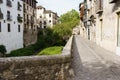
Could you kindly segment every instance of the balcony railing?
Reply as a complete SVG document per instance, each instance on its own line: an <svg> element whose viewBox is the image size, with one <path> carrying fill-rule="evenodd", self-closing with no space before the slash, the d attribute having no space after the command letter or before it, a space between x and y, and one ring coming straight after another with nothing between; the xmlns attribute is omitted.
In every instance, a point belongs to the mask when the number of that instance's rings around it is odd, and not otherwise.
<svg viewBox="0 0 120 80"><path fill-rule="evenodd" d="M7 19L8 21L12 21L12 16L11 15L7 15Z"/></svg>
<svg viewBox="0 0 120 80"><path fill-rule="evenodd" d="M27 25L29 25L30 21L29 19L26 19Z"/></svg>
<svg viewBox="0 0 120 80"><path fill-rule="evenodd" d="M3 13L0 12L0 19L3 19Z"/></svg>
<svg viewBox="0 0 120 80"><path fill-rule="evenodd" d="M27 11L26 7L25 9L24 7L24 13L28 12Z"/></svg>
<svg viewBox="0 0 120 80"><path fill-rule="evenodd" d="M33 20L32 18L31 23L34 23L34 19Z"/></svg>
<svg viewBox="0 0 120 80"><path fill-rule="evenodd" d="M109 0L109 3L114 3L118 1L119 0Z"/></svg>
<svg viewBox="0 0 120 80"><path fill-rule="evenodd" d="M0 0L0 3L3 3L3 0Z"/></svg>
<svg viewBox="0 0 120 80"><path fill-rule="evenodd" d="M103 11L103 0L96 0L96 14L102 13Z"/></svg>
<svg viewBox="0 0 120 80"><path fill-rule="evenodd" d="M7 0L7 1L6 5L10 7L12 7L12 2L9 0Z"/></svg>
<svg viewBox="0 0 120 80"><path fill-rule="evenodd" d="M18 2L18 10L21 11L21 10L22 4L21 6L20 2Z"/></svg>
<svg viewBox="0 0 120 80"><path fill-rule="evenodd" d="M88 8L88 6L86 2L84 5L84 9L87 10Z"/></svg>
<svg viewBox="0 0 120 80"><path fill-rule="evenodd" d="M17 18L18 22L22 23L23 21L21 16L18 16Z"/></svg>

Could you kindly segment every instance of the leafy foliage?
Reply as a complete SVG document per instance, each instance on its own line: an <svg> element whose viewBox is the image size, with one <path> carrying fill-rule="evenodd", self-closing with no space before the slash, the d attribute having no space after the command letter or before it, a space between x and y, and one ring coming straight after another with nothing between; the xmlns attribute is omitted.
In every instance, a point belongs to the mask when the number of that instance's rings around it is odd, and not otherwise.
<svg viewBox="0 0 120 80"><path fill-rule="evenodd" d="M54 26L53 30L54 32L54 34L58 34L63 40L67 40L70 36L72 34L72 30L75 26L79 24L79 13L73 9L70 11L69 11L66 13L60 16L60 21L61 23Z"/></svg>
<svg viewBox="0 0 120 80"><path fill-rule="evenodd" d="M76 10L72 9L73 10L69 11L66 13L60 16L60 19L61 23L69 22L79 20L79 14Z"/></svg>
<svg viewBox="0 0 120 80"><path fill-rule="evenodd" d="M34 48L31 46L28 47L19 49L11 51L11 53L6 56L10 57L13 56L11 57L20 56L29 56L33 54L34 52Z"/></svg>
<svg viewBox="0 0 120 80"><path fill-rule="evenodd" d="M41 47L43 46L44 49L45 47L50 47L50 46L58 46L61 45L61 46L64 46L65 45L65 41L61 39L61 37L58 34L54 33L54 30L50 28L43 29L39 31L39 34L38 34L38 40L37 43L39 43L43 45ZM43 43L43 44L42 44Z"/></svg>
<svg viewBox="0 0 120 80"><path fill-rule="evenodd" d="M72 30L69 26L66 25L68 24L62 23L60 24L59 24L55 26L54 25L53 32L53 33L59 35L57 36L61 36L59 37L65 41L68 39L71 34Z"/></svg>
<svg viewBox="0 0 120 80"><path fill-rule="evenodd" d="M49 55L60 54L62 51L63 46L53 46L55 47L51 47L43 49L40 53L37 54L39 55Z"/></svg>
<svg viewBox="0 0 120 80"><path fill-rule="evenodd" d="M6 53L6 49L4 45L0 45L0 51L3 55L4 54Z"/></svg>

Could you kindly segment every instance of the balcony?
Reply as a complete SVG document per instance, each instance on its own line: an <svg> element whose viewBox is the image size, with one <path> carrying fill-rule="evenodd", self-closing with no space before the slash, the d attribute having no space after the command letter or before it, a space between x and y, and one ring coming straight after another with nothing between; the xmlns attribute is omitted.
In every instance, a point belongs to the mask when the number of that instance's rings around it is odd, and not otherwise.
<svg viewBox="0 0 120 80"><path fill-rule="evenodd" d="M96 17L93 15L91 15L88 20L88 21L95 22Z"/></svg>
<svg viewBox="0 0 120 80"><path fill-rule="evenodd" d="M17 18L18 22L22 23L23 21L21 16L18 16Z"/></svg>
<svg viewBox="0 0 120 80"><path fill-rule="evenodd" d="M0 3L3 3L3 0L0 0Z"/></svg>
<svg viewBox="0 0 120 80"><path fill-rule="evenodd" d="M28 33L27 29L25 27L24 29L24 33Z"/></svg>
<svg viewBox="0 0 120 80"><path fill-rule="evenodd" d="M6 6L7 5L8 7L12 7L12 2L9 0L7 0Z"/></svg>
<svg viewBox="0 0 120 80"><path fill-rule="evenodd" d="M118 1L119 0L109 0L109 3L114 3Z"/></svg>
<svg viewBox="0 0 120 80"><path fill-rule="evenodd" d="M7 19L8 21L12 21L12 16L11 15L7 15Z"/></svg>
<svg viewBox="0 0 120 80"><path fill-rule="evenodd" d="M87 3L85 3L84 8L86 11L88 8L88 7Z"/></svg>
<svg viewBox="0 0 120 80"><path fill-rule="evenodd" d="M103 12L103 0L97 0L96 3L96 14L99 14Z"/></svg>
<svg viewBox="0 0 120 80"><path fill-rule="evenodd" d="M31 19L31 23L35 24L34 23L34 19Z"/></svg>
<svg viewBox="0 0 120 80"><path fill-rule="evenodd" d="M18 2L18 10L21 11L21 9L22 5Z"/></svg>
<svg viewBox="0 0 120 80"><path fill-rule="evenodd" d="M96 11L96 14L99 14L103 12L103 11L104 10L100 9Z"/></svg>
<svg viewBox="0 0 120 80"><path fill-rule="evenodd" d="M3 19L3 13L0 12L0 19Z"/></svg>
<svg viewBox="0 0 120 80"><path fill-rule="evenodd" d="M27 25L30 25L28 24L32 22L28 19L26 19Z"/></svg>
<svg viewBox="0 0 120 80"><path fill-rule="evenodd" d="M24 13L28 12L27 11L26 7L25 9L24 7Z"/></svg>

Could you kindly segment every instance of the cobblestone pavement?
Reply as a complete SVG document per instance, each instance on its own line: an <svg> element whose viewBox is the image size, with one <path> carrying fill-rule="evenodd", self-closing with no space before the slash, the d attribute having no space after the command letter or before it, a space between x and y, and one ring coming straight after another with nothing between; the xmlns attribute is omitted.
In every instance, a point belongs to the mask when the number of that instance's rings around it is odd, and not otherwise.
<svg viewBox="0 0 120 80"><path fill-rule="evenodd" d="M72 67L71 65L72 69L73 67L74 75L69 78L68 80L120 80L120 57L113 55L115 53L112 53L108 51L107 51L91 42L84 39L79 36L75 36L75 39L73 47L72 62Z"/></svg>

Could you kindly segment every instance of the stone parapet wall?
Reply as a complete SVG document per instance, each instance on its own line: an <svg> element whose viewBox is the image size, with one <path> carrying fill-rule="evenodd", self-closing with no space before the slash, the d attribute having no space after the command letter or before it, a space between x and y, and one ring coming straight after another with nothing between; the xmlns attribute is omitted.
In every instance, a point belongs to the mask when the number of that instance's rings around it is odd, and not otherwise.
<svg viewBox="0 0 120 80"><path fill-rule="evenodd" d="M63 50L62 54L58 55L44 56L34 56L18 57L2 58L0 58L0 80L67 80L67 76L69 76L70 63L71 59L71 55L72 41L72 36L66 45L63 49Z"/></svg>

